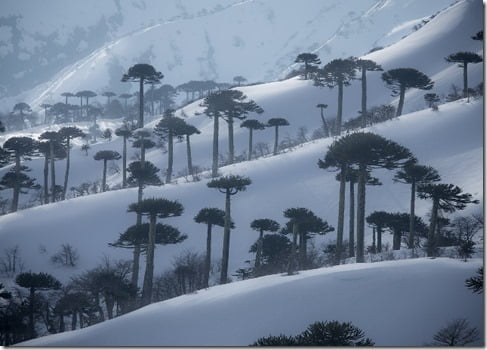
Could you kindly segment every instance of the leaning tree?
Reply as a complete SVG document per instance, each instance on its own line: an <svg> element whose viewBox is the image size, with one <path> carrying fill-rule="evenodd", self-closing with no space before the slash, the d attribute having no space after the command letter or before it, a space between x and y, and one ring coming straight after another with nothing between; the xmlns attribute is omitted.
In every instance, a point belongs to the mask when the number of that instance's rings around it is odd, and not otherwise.
<svg viewBox="0 0 487 350"><path fill-rule="evenodd" d="M259 121L255 119L247 119L242 122L240 126L249 129L249 135L248 156L248 160L250 161L252 157L253 137L253 131L256 130L263 130L265 129L265 125Z"/></svg>
<svg viewBox="0 0 487 350"><path fill-rule="evenodd" d="M343 96L343 90L344 86L349 86L351 80L355 79L356 69L355 63L353 59L334 59L323 67L317 70L317 73L314 78L314 85L317 86L322 87L326 86L330 88L338 87L338 104L335 135L340 135L342 126Z"/></svg>
<svg viewBox="0 0 487 350"><path fill-rule="evenodd" d="M265 219L256 219L251 222L250 227L254 230L259 231L259 237L257 241L257 246L255 262L255 268L258 273L262 263L262 259L263 241L264 232L277 232L281 226L277 222L271 219Z"/></svg>
<svg viewBox="0 0 487 350"><path fill-rule="evenodd" d="M107 163L108 161L117 160L121 158L121 156L118 152L110 150L101 150L96 153L93 158L98 161L103 160L102 184L102 192L106 192L106 183Z"/></svg>
<svg viewBox="0 0 487 350"><path fill-rule="evenodd" d="M37 291L52 290L57 290L61 288L61 284L56 278L49 274L40 272L42 273L25 272L20 274L16 276L15 282L20 286L29 289L29 334L31 338L35 338L36 336L34 320L34 314L36 299L37 299L35 294Z"/></svg>
<svg viewBox="0 0 487 350"><path fill-rule="evenodd" d="M286 119L282 118L272 118L268 120L267 125L269 127L274 127L275 129L274 149L273 152L274 155L277 155L278 151L279 141L279 127L282 126L287 126L290 124L289 123Z"/></svg>
<svg viewBox="0 0 487 350"><path fill-rule="evenodd" d="M417 190L418 192L418 197L422 199L431 199L433 202L428 233L427 255L430 257L435 256L438 237L435 236L436 227L438 218L438 212L440 209L446 212L454 212L457 210L463 210L468 204L472 203L476 204L480 201L472 199L472 195L468 193L462 193L461 188L452 184L445 184L442 183L438 184L426 184L418 186Z"/></svg>
<svg viewBox="0 0 487 350"><path fill-rule="evenodd" d="M194 218L194 221L198 223L203 223L207 225L206 253L205 257L204 286L207 287L209 286L209 278L211 267L211 253L212 231L212 227L215 225L222 227L226 226L225 225L225 213L223 210L216 208L202 208ZM234 228L234 224L235 223L231 222L231 228Z"/></svg>
<svg viewBox="0 0 487 350"><path fill-rule="evenodd" d="M367 106L367 71L383 71L382 67L374 61L367 59L355 59L356 66L361 73L361 86L362 90L361 105L361 112L362 128L366 128Z"/></svg>
<svg viewBox="0 0 487 350"><path fill-rule="evenodd" d="M396 117L402 115L406 91L411 88L415 88L423 90L431 90L434 84L427 75L413 68L399 68L393 69L387 71L382 74L382 78L386 84L387 87L392 90L392 96L400 96L396 113Z"/></svg>
<svg viewBox="0 0 487 350"><path fill-rule="evenodd" d="M154 66L147 64L136 64L129 68L128 72L124 74L121 80L123 82L139 82L139 111L138 128L144 127L144 84L155 84L160 83L160 80L164 77L162 73L155 70Z"/></svg>
<svg viewBox="0 0 487 350"><path fill-rule="evenodd" d="M398 170L394 177L393 181L411 185L410 206L410 221L409 228L408 247L414 247L415 223L415 202L417 185L420 185L440 181L441 179L438 173L434 168L417 164L417 160L413 158L412 160L404 164L402 168Z"/></svg>
<svg viewBox="0 0 487 350"><path fill-rule="evenodd" d="M76 127L72 126L70 127L64 127L59 130L58 133L61 140L65 145L66 151L66 166L63 191L62 195L62 199L65 200L66 196L66 192L68 187L68 180L70 168L70 158L71 140L75 138L82 138L86 136L82 131L82 130Z"/></svg>
<svg viewBox="0 0 487 350"><path fill-rule="evenodd" d="M157 217L162 218L181 216L183 212L183 206L177 201L173 201L162 198L149 198L138 202L130 204L128 210L130 212L135 212L138 214L148 216L149 220L149 228L147 249L146 256L146 267L143 284L142 297L142 304L146 305L150 303L152 299L152 290L154 267L154 254L156 234L156 223ZM173 243L178 243L187 237L177 235L180 239Z"/></svg>
<svg viewBox="0 0 487 350"><path fill-rule="evenodd" d="M228 175L213 180L207 183L208 188L215 188L225 195L225 212L224 231L223 246L220 282L222 285L228 282L228 270L229 256L230 240L231 218L231 196L236 195L238 192L245 191L247 187L251 184L250 178L236 175Z"/></svg>
<svg viewBox="0 0 487 350"><path fill-rule="evenodd" d="M450 55L445 58L446 61L452 63L458 63L458 67L463 68L463 86L464 84L463 92L463 96L468 98L468 64L472 63L473 64L482 62L483 60L481 56L473 52L457 52Z"/></svg>
<svg viewBox="0 0 487 350"><path fill-rule="evenodd" d="M318 57L318 55L311 53L300 53L296 58L294 62L297 63L304 63L304 79L308 81L309 74L317 70L319 64L321 64L321 60Z"/></svg>

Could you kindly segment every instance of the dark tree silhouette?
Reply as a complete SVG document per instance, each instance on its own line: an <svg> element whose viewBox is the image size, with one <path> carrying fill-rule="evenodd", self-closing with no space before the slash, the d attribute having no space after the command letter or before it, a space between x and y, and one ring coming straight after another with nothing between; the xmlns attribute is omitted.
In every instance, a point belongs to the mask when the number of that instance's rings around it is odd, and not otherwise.
<svg viewBox="0 0 487 350"><path fill-rule="evenodd" d="M367 71L383 71L382 67L374 61L366 59L356 59L355 62L357 67L361 73L361 83L362 91L361 104L362 128L366 128L367 104Z"/></svg>
<svg viewBox="0 0 487 350"><path fill-rule="evenodd" d="M113 160L117 160L121 158L121 156L118 152L109 150L103 150L99 151L94 155L94 159L98 161L99 160L103 160L103 164L102 183L102 192L106 191L106 178L107 166L107 162Z"/></svg>
<svg viewBox="0 0 487 350"><path fill-rule="evenodd" d="M148 64L137 64L129 68L128 72L124 74L121 80L123 82L139 82L139 116L138 123L137 127L140 128L144 127L144 84L155 84L160 83L160 80L165 76L160 72L156 71L154 67Z"/></svg>
<svg viewBox="0 0 487 350"><path fill-rule="evenodd" d="M21 102L14 105L12 113L14 115L18 115L18 116L20 120L18 124L22 126L22 129L25 125L25 117L27 114L32 112L30 105L24 102Z"/></svg>
<svg viewBox="0 0 487 350"><path fill-rule="evenodd" d="M242 76L238 75L233 78L233 81L237 83L237 86L241 86L242 83L248 80Z"/></svg>
<svg viewBox="0 0 487 350"><path fill-rule="evenodd" d="M389 216L390 215L386 212L382 211L375 211L368 216L367 215L366 222L370 225L374 227L375 227L377 234L377 247L376 251L379 253L382 252L382 235L384 228L385 230L387 220Z"/></svg>
<svg viewBox="0 0 487 350"><path fill-rule="evenodd" d="M321 103L316 105L317 108L320 108L320 114L323 126L323 128L324 136L326 137L330 136L330 131L328 125L324 116L324 112L323 111L329 106L326 104Z"/></svg>
<svg viewBox="0 0 487 350"><path fill-rule="evenodd" d="M207 233L206 250L205 261L204 282L204 286L207 287L209 286L209 278L211 267L211 251L212 231L212 227L215 225L222 227L226 226L225 225L225 213L223 210L216 208L202 208L194 218L194 221L198 223L203 223L207 225ZM234 228L234 222L231 223L231 228Z"/></svg>
<svg viewBox="0 0 487 350"><path fill-rule="evenodd" d="M404 213L385 213L387 214L383 217L385 220L383 223L385 228L389 229L389 230L393 235L393 250L400 250L401 240L404 233L408 232L409 228L410 220L410 214ZM416 232L424 236L427 232L427 227L419 217L414 216L414 223ZM414 248L414 240L412 244L408 243L408 248Z"/></svg>
<svg viewBox="0 0 487 350"><path fill-rule="evenodd" d="M463 86L464 84L463 93L463 97L468 97L468 64L472 63L473 64L483 62L483 60L481 56L473 52L457 52L450 55L445 58L446 61L452 63L458 63L458 67L463 68Z"/></svg>
<svg viewBox="0 0 487 350"><path fill-rule="evenodd" d="M387 87L392 90L392 96L399 96L399 103L396 112L396 116L402 115L406 91L411 88L417 88L423 90L428 90L432 89L434 82L429 79L430 78L423 73L413 68L396 68L383 73L382 78L386 84Z"/></svg>
<svg viewBox="0 0 487 350"><path fill-rule="evenodd" d="M297 63L304 63L304 79L307 80L309 76L309 74L317 70L319 64L321 64L321 60L318 57L318 55L311 53L300 53L296 58L294 62Z"/></svg>
<svg viewBox="0 0 487 350"><path fill-rule="evenodd" d="M185 137L186 141L187 164L188 168L188 175L192 176L194 179L194 175L192 161L192 156L191 149L190 136L196 134L200 134L201 132L194 126L185 122L181 129L179 131L180 135Z"/></svg>
<svg viewBox="0 0 487 350"><path fill-rule="evenodd" d="M261 264L257 275L263 275L286 271L288 267L288 262L291 249L291 241L283 234L278 233L276 234L266 234L263 236L262 245ZM251 247L249 251L251 253L257 253L260 244L257 240Z"/></svg>
<svg viewBox="0 0 487 350"><path fill-rule="evenodd" d="M43 290L56 290L61 288L61 284L56 278L49 274L45 273L39 273L25 272L27 273L22 273L16 276L15 282L20 286L29 289L29 331L31 339L36 337L34 320L35 300L36 302L35 292Z"/></svg>
<svg viewBox="0 0 487 350"><path fill-rule="evenodd" d="M477 271L477 276L475 276L468 278L465 282L465 286L470 289L471 289L473 293L475 293L482 294L484 289L483 285L484 283L484 277L483 279L484 272L483 267L480 267Z"/></svg>
<svg viewBox="0 0 487 350"><path fill-rule="evenodd" d="M370 133L355 133L343 137L333 142L330 146L324 160L319 160L318 166L325 169L330 168L339 168L344 174L348 165L357 167L359 172L357 198L357 251L356 262L364 262L364 237L365 215L365 188L369 172L375 168L384 168L390 170L402 166L404 162L412 158L411 152L402 146L381 136Z"/></svg>
<svg viewBox="0 0 487 350"><path fill-rule="evenodd" d="M263 241L264 232L276 232L280 229L280 225L275 221L271 219L256 219L251 222L250 227L254 230L259 231L259 237L257 241L257 245L255 261L255 268L258 272L262 263Z"/></svg>
<svg viewBox="0 0 487 350"><path fill-rule="evenodd" d="M70 92L65 92L60 95L64 97L65 97L65 104L68 105L69 103L69 98L71 97L75 97L75 94L74 94Z"/></svg>
<svg viewBox="0 0 487 350"><path fill-rule="evenodd" d="M249 129L249 141L248 156L248 160L250 161L252 157L253 135L253 131L256 130L261 130L265 129L265 125L263 124L259 121L255 119L247 119L242 122L240 126L244 127Z"/></svg>
<svg viewBox="0 0 487 350"><path fill-rule="evenodd" d="M427 253L428 257L435 256L436 252L437 242L438 237L435 236L436 228L438 217L438 212L440 209L446 212L454 212L457 210L463 210L470 203L476 204L480 201L472 199L472 195L468 193L462 193L461 188L452 184L443 184L429 184L419 185L417 189L419 198L424 199L431 199L433 202L433 206L431 212L430 223L428 233L428 238Z"/></svg>
<svg viewBox="0 0 487 350"><path fill-rule="evenodd" d="M50 162L51 184L51 202L55 203L56 199L56 192L55 169L55 162L56 158L54 148L55 150L55 143L61 143L62 138L58 132L52 131L46 131L39 136L39 139L48 141L50 146L50 152L49 156Z"/></svg>
<svg viewBox="0 0 487 350"><path fill-rule="evenodd" d="M482 30L478 32L473 36L471 37L474 41L475 40L483 41L483 30Z"/></svg>
<svg viewBox="0 0 487 350"><path fill-rule="evenodd" d="M127 167L127 140L132 134L132 127L125 123L120 127L116 129L115 130L115 135L123 138L122 162L122 186L124 189L127 185L126 169Z"/></svg>
<svg viewBox="0 0 487 350"><path fill-rule="evenodd" d="M415 229L414 225L416 189L417 185L425 184L439 181L442 179L434 168L417 164L416 158L411 161L406 163L394 176L394 181L411 185L410 208L410 219L408 245L410 248L414 248L414 241Z"/></svg>
<svg viewBox="0 0 487 350"><path fill-rule="evenodd" d="M429 108L434 108L438 102L440 101L440 97L435 93L428 93L424 95L424 99L427 104Z"/></svg>
<svg viewBox="0 0 487 350"><path fill-rule="evenodd" d="M111 100L111 98L117 95L116 93L109 91L107 91L102 93L102 96L107 97L107 107L110 106Z"/></svg>
<svg viewBox="0 0 487 350"><path fill-rule="evenodd" d="M87 136L79 128L75 127L62 127L58 132L60 138L65 145L66 151L66 167L64 181L63 191L62 195L62 199L65 200L66 196L66 192L68 187L68 180L70 168L70 152L71 146L70 141L75 138L80 138Z"/></svg>
<svg viewBox="0 0 487 350"><path fill-rule="evenodd" d="M337 114L335 135L340 135L342 126L343 96L343 90L344 86L349 86L351 80L355 79L355 62L351 59L334 59L322 68L317 70L317 73L314 78L314 85L321 87L326 86L330 88L337 86L338 88L338 105Z"/></svg>
<svg viewBox="0 0 487 350"><path fill-rule="evenodd" d="M267 125L269 127L274 127L275 129L274 149L273 152L274 155L277 155L278 151L279 139L279 127L282 126L287 126L290 124L289 123L286 119L282 118L272 118L268 120Z"/></svg>
<svg viewBox="0 0 487 350"><path fill-rule="evenodd" d="M59 140L55 140L51 142L47 141L38 143L38 149L40 153L44 155L44 166L43 175L44 179L43 184L43 203L45 204L49 203L49 185L48 181L49 173L49 162L51 155L51 151L53 151L54 157L57 159L63 159L67 157L67 152L65 147ZM53 146L53 150L51 150L51 145Z"/></svg>
<svg viewBox="0 0 487 350"><path fill-rule="evenodd" d="M239 175L230 175L214 179L206 184L210 188L215 188L225 195L225 211L224 234L223 244L222 263L220 281L221 285L227 283L228 279L228 270L229 256L230 240L231 218L231 196L236 195L238 192L245 191L247 186L251 184L250 178L238 176Z"/></svg>
<svg viewBox="0 0 487 350"><path fill-rule="evenodd" d="M182 215L183 211L183 207L178 201L172 201L162 198L148 198L136 203L130 204L128 211L147 216L149 217L149 233L146 257L146 268L144 278L142 294L142 302L144 306L150 303L152 299L152 286L154 267L154 256L156 221L157 217L162 218L174 217ZM178 243L187 237L185 237L173 243Z"/></svg>

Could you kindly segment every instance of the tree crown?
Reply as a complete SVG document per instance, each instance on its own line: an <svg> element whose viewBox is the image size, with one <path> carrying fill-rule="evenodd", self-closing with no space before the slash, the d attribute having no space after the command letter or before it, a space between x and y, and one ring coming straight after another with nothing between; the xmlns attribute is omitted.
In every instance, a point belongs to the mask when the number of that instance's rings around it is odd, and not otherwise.
<svg viewBox="0 0 487 350"><path fill-rule="evenodd" d="M20 273L16 278L16 283L20 286L26 288L31 288L37 290L60 289L62 284L56 278L49 274L41 272L41 273L26 272L24 273Z"/></svg>
<svg viewBox="0 0 487 350"><path fill-rule="evenodd" d="M135 212L143 215L152 216L157 216L160 218L164 218L178 216L182 215L184 207L177 201L172 201L167 199L161 198L148 198L143 200L139 204L138 202L130 204L129 207L128 212Z"/></svg>
<svg viewBox="0 0 487 350"><path fill-rule="evenodd" d="M96 160L105 160L103 161L112 160L117 160L121 158L121 156L118 152L110 150L101 150L99 151L92 157Z"/></svg>
<svg viewBox="0 0 487 350"><path fill-rule="evenodd" d="M251 184L250 178L236 175L229 175L227 176L223 176L219 178L212 180L206 184L210 188L217 188L220 192L228 194L233 195L241 191L245 191L247 186Z"/></svg>
<svg viewBox="0 0 487 350"><path fill-rule="evenodd" d="M429 90L433 88L434 82L430 80L428 76L421 72L415 69L411 68L398 68L387 71L382 74L382 78L386 84L386 86L392 90L393 96L398 95L401 89L417 88L424 90Z"/></svg>

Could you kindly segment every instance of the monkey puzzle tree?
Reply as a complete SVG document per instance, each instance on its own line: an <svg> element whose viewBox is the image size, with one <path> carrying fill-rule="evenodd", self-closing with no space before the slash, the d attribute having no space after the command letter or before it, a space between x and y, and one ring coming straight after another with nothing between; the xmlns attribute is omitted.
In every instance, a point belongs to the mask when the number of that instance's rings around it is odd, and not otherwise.
<svg viewBox="0 0 487 350"><path fill-rule="evenodd" d="M277 232L281 226L277 222L271 219L256 219L251 222L250 227L254 230L259 231L259 237L257 241L257 246L255 262L255 269L258 271L262 263L263 240L264 232Z"/></svg>
<svg viewBox="0 0 487 350"><path fill-rule="evenodd" d="M108 161L117 160L121 158L121 156L118 152L109 150L101 150L96 153L93 158L98 161L103 159L103 163L102 184L102 192L106 192L106 181L107 163Z"/></svg>
<svg viewBox="0 0 487 350"><path fill-rule="evenodd" d="M46 131L39 136L39 139L48 141L50 146L50 152L49 156L50 162L51 184L51 202L55 203L56 197L56 193L55 170L55 159L56 161L55 152L55 143L61 143L62 139L61 135L57 132L53 131Z"/></svg>
<svg viewBox="0 0 487 350"><path fill-rule="evenodd" d="M22 170L27 170L27 167L21 168L21 160L24 159L26 160L35 153L37 146L37 142L33 139L29 137L10 137L3 145L3 150L8 152L8 160L13 160L15 164L13 172L14 175L9 175L9 181L12 185L13 191L12 203L11 208L11 212L14 212L18 210L19 195L21 191L21 182L26 180L26 174L22 178L20 174Z"/></svg>
<svg viewBox="0 0 487 350"><path fill-rule="evenodd" d="M274 127L275 129L274 147L273 154L277 156L278 151L279 139L279 127L282 126L287 126L290 124L289 123L286 119L282 118L272 118L268 120L267 125L269 127Z"/></svg>
<svg viewBox="0 0 487 350"><path fill-rule="evenodd" d="M240 126L249 129L249 141L248 156L248 160L251 160L252 156L253 136L253 131L256 130L261 130L265 129L265 125L258 121L259 120L252 119L248 119L243 121Z"/></svg>
<svg viewBox="0 0 487 350"><path fill-rule="evenodd" d="M70 168L70 152L71 146L70 141L75 138L80 138L87 136L79 128L75 127L62 127L58 132L61 141L65 144L66 152L66 166L63 191L62 195L62 199L65 200L66 196L66 192L68 187L68 180Z"/></svg>
<svg viewBox="0 0 487 350"><path fill-rule="evenodd" d="M115 129L115 135L123 138L122 162L122 186L124 189L127 185L126 169L127 167L127 140L132 134L132 129L128 124L124 123L120 128Z"/></svg>
<svg viewBox="0 0 487 350"><path fill-rule="evenodd" d="M366 220L368 224L376 228L377 234L377 247L376 251L379 253L382 252L382 233L386 225L386 223L389 214L383 211L375 211L368 216L367 216Z"/></svg>
<svg viewBox="0 0 487 350"><path fill-rule="evenodd" d="M37 291L50 290L56 290L61 288L61 284L56 278L49 274L45 273L39 273L25 272L27 273L22 273L16 276L15 282L20 286L29 289L29 331L31 339L36 337L34 321L34 317L35 303L36 299L35 294Z"/></svg>
<svg viewBox="0 0 487 350"><path fill-rule="evenodd" d="M324 116L324 112L323 111L329 106L326 104L321 103L316 105L317 108L320 108L320 114L323 126L323 128L324 136L327 137L330 135L330 131L327 123Z"/></svg>
<svg viewBox="0 0 487 350"><path fill-rule="evenodd" d="M183 212L183 206L177 201L173 201L162 198L149 198L136 203L133 203L129 205L128 211L143 215L148 216L149 220L149 231L146 258L146 267L143 284L142 297L142 304L146 305L150 303L152 298L152 290L154 267L154 255L156 231L156 221L157 217L164 218L180 216ZM182 239L173 243L178 243L184 239Z"/></svg>
<svg viewBox="0 0 487 350"><path fill-rule="evenodd" d="M39 152L44 155L43 184L43 204L49 203L49 185L48 181L49 175L49 160L51 156L51 142L45 141L47 142L38 142L38 148ZM57 159L61 159L66 158L67 154L66 153L66 148L62 144L62 143L58 141L54 141L53 144L54 157Z"/></svg>
<svg viewBox="0 0 487 350"><path fill-rule="evenodd" d="M155 84L160 83L160 80L165 76L160 72L156 71L152 65L146 64L136 64L129 68L128 72L124 74L121 80L123 82L139 82L139 116L138 123L137 127L140 128L144 127L144 84Z"/></svg>
<svg viewBox="0 0 487 350"><path fill-rule="evenodd" d="M241 86L242 83L248 80L244 77L240 75L233 77L233 81L237 83L237 86Z"/></svg>
<svg viewBox="0 0 487 350"><path fill-rule="evenodd" d="M417 164L417 160L413 158L412 160L404 164L404 166L394 175L394 181L411 185L410 206L410 219L408 243L409 248L414 246L415 224L415 202L417 185L426 184L442 180L441 179L438 173L434 168Z"/></svg>
<svg viewBox="0 0 487 350"><path fill-rule="evenodd" d="M362 90L361 105L362 127L364 128L366 127L367 105L367 71L383 71L382 67L374 61L366 59L355 59L356 66L361 73L361 84Z"/></svg>
<svg viewBox="0 0 487 350"><path fill-rule="evenodd" d="M228 277L229 250L230 246L231 213L231 196L236 195L238 192L245 191L247 187L251 184L250 178L236 175L228 175L213 180L207 183L208 188L215 188L225 195L225 209L224 232L221 275L220 278L220 283L223 284L227 283Z"/></svg>
<svg viewBox="0 0 487 350"><path fill-rule="evenodd" d="M19 120L18 124L22 129L25 125L25 117L27 113L31 113L32 111L30 105L24 102L21 102L14 105L12 113L13 116L18 116Z"/></svg>
<svg viewBox="0 0 487 350"><path fill-rule="evenodd" d="M473 64L482 62L483 60L481 56L473 52L458 52L450 55L445 58L446 61L452 63L458 63L458 67L463 68L463 84L464 86L463 91L464 97L468 97L468 64L471 63Z"/></svg>
<svg viewBox="0 0 487 350"><path fill-rule="evenodd" d="M132 98L135 95L128 93L122 93L124 94L120 94L118 97L124 100L124 111L126 115L126 118L128 118L129 110L128 112L128 107L127 105L128 99Z"/></svg>
<svg viewBox="0 0 487 350"><path fill-rule="evenodd" d="M399 68L393 69L387 71L382 74L382 79L386 84L387 87L392 90L392 96L400 96L396 113L396 117L402 115L406 91L411 88L415 88L423 90L431 90L435 83L429 79L430 78L423 73L413 68Z"/></svg>
<svg viewBox="0 0 487 350"><path fill-rule="evenodd" d="M216 208L202 208L194 218L194 221L198 223L203 223L207 225L207 233L206 250L205 261L204 282L204 286L207 287L209 286L209 278L211 266L211 251L212 231L212 227L215 225L222 227L226 226L225 225L225 213L223 210ZM231 222L231 228L234 228L234 224L235 223Z"/></svg>
<svg viewBox="0 0 487 350"><path fill-rule="evenodd" d="M107 97L107 108L110 104L111 100L112 97L116 96L116 93L109 91L107 91L102 93L102 96Z"/></svg>
<svg viewBox="0 0 487 350"><path fill-rule="evenodd" d="M187 165L188 167L188 175L193 176L194 176L193 172L192 157L191 149L190 136L196 134L200 134L201 132L194 126L185 122L184 121L184 125L182 125L180 130L179 131L180 136L184 136L186 140Z"/></svg>
<svg viewBox="0 0 487 350"><path fill-rule="evenodd" d="M382 218L384 219L382 228L387 228L393 235L393 250L400 250L401 242L402 237L404 233L408 232L409 228L410 219L410 215L406 213L385 213ZM421 219L415 215L413 219L414 220L416 229L417 232L424 235L427 231L427 227ZM410 245L408 241L408 248L412 249L414 246L414 242Z"/></svg>
<svg viewBox="0 0 487 350"><path fill-rule="evenodd" d="M343 90L344 86L349 86L351 80L355 79L356 69L354 60L350 59L335 59L330 62L320 69L317 70L317 73L314 78L314 85L321 87L327 86L328 88L338 87L338 104L335 135L341 135L343 103Z"/></svg>
<svg viewBox="0 0 487 350"><path fill-rule="evenodd" d="M317 70L319 64L321 64L321 60L318 57L318 55L311 53L300 53L296 58L294 62L297 63L304 63L304 79L307 80L309 76L309 74Z"/></svg>
<svg viewBox="0 0 487 350"><path fill-rule="evenodd" d="M335 141L331 144L323 162L319 161L318 166L321 168L341 168L345 163L345 168L340 171L345 170L347 165L358 167L357 220L357 262L364 262L364 237L365 215L365 190L368 174L372 169L379 168L384 168L390 170L401 166L408 160L412 158L411 152L406 148L392 141L372 133L364 133L360 132L345 136Z"/></svg>
<svg viewBox="0 0 487 350"><path fill-rule="evenodd" d="M68 105L68 101L70 97L75 97L75 95L73 93L69 92L63 92L65 93L61 93L61 96L65 97L65 104Z"/></svg>
<svg viewBox="0 0 487 350"><path fill-rule="evenodd" d="M417 189L419 198L424 199L432 199L433 205L431 212L430 223L428 233L427 255L432 258L435 254L437 244L435 234L438 217L438 212L440 209L446 212L454 212L457 210L463 210L468 204L473 203L475 204L479 202L478 200L473 200L471 194L462 192L461 188L452 184L425 184L419 185Z"/></svg>

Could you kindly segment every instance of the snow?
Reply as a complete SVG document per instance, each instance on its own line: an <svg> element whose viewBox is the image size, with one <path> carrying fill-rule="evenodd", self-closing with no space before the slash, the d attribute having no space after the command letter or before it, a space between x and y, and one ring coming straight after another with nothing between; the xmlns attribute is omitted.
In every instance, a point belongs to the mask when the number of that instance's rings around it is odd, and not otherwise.
<svg viewBox="0 0 487 350"><path fill-rule="evenodd" d="M237 282L212 288L151 305L109 321L79 330L49 336L18 344L24 346L246 346L261 337L280 334L297 335L315 321L337 320L343 322L350 321L374 341L376 346L423 346L432 341L432 336L450 320L467 317L471 325L483 332L483 296L474 294L464 286L464 280L473 275L482 261L474 260L466 263L446 258L382 262L378 263L348 265L305 271L293 276L275 275Z"/></svg>

